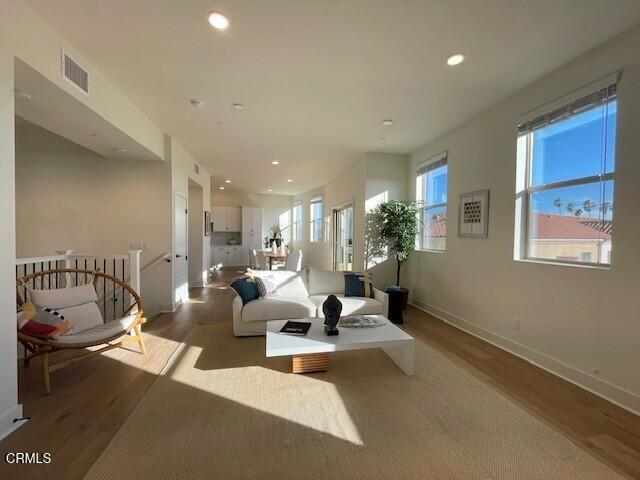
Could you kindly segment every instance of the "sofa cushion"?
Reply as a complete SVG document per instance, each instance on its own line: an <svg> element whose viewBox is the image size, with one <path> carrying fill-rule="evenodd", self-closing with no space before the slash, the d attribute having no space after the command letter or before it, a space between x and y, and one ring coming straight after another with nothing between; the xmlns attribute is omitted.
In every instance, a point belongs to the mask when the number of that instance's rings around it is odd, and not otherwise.
<svg viewBox="0 0 640 480"><path fill-rule="evenodd" d="M251 322L284 319L298 319L312 317L316 317L317 306L305 297L288 297L272 295L271 295L254 300L246 304L242 310L242 320L245 322Z"/></svg>
<svg viewBox="0 0 640 480"><path fill-rule="evenodd" d="M373 285L369 276L367 273L345 273L344 277L345 287L344 293L345 297L365 297L374 298Z"/></svg>
<svg viewBox="0 0 640 480"><path fill-rule="evenodd" d="M233 281L230 286L240 297L242 300L244 306L251 301L256 299L259 297L259 293L256 284L252 279L245 277Z"/></svg>
<svg viewBox="0 0 640 480"><path fill-rule="evenodd" d="M268 292L268 296L297 297L306 298L309 294L307 289L306 272L280 271L250 271L251 275L265 279L268 283L272 283L276 286L272 291Z"/></svg>
<svg viewBox="0 0 640 480"><path fill-rule="evenodd" d="M376 314L384 314L382 302L379 301L372 298L360 297L345 297L339 294L337 296L343 306L341 316L356 314L367 314L371 315ZM323 318L322 305L329 295L314 295L309 297L309 300L316 306L317 316Z"/></svg>
<svg viewBox="0 0 640 480"><path fill-rule="evenodd" d="M309 290L309 295L334 294L344 294L345 281L343 272L338 271L336 272L332 271L310 270L308 278Z"/></svg>

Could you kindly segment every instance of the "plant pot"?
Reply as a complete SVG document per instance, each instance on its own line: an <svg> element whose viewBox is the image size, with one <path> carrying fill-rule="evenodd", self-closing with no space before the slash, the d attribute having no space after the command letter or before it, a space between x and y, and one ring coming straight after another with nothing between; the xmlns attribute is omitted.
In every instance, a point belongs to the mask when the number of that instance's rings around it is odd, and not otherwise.
<svg viewBox="0 0 640 480"><path fill-rule="evenodd" d="M403 324L403 317L402 312L406 307L408 300L409 289L396 286L390 286L385 288L385 293L389 294L389 319L392 323L399 324Z"/></svg>

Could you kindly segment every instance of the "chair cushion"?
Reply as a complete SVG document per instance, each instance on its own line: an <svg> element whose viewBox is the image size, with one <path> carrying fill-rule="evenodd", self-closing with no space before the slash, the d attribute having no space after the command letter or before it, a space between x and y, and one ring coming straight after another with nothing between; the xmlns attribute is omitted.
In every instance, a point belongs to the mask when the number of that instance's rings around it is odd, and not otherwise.
<svg viewBox="0 0 640 480"><path fill-rule="evenodd" d="M270 295L250 302L245 305L242 310L242 320L245 322L251 322L282 319L298 319L312 317L316 316L317 307L305 297L287 297Z"/></svg>
<svg viewBox="0 0 640 480"><path fill-rule="evenodd" d="M252 276L264 278L275 285L274 291L269 292L268 296L297 297L306 298L309 294L307 289L306 272L279 271L250 271Z"/></svg>
<svg viewBox="0 0 640 480"><path fill-rule="evenodd" d="M91 329L76 334L64 335L56 338L54 342L61 344L76 344L95 343L112 337L122 332L123 333L129 328L137 316L134 314L105 323Z"/></svg>
<svg viewBox="0 0 640 480"><path fill-rule="evenodd" d="M76 287L54 289L46 290L30 290L32 303L39 307L47 307L58 310L65 308L83 304L90 302L96 302L98 298L93 284L90 283Z"/></svg>
<svg viewBox="0 0 640 480"><path fill-rule="evenodd" d="M372 298L362 297L345 297L341 294L336 295L342 304L343 308L342 309L341 316L356 314L364 314L368 315L379 314L383 314L383 303ZM317 316L323 318L322 305L329 295L314 295L309 297L309 300L316 306Z"/></svg>
<svg viewBox="0 0 640 480"><path fill-rule="evenodd" d="M309 295L334 294L344 294L345 281L343 272L325 271L311 269L309 272L308 278L309 290Z"/></svg>

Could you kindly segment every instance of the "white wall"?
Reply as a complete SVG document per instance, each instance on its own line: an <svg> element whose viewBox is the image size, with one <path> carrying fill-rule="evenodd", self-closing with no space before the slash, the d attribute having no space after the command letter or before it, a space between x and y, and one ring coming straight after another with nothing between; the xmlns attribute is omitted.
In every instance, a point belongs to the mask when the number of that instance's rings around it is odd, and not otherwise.
<svg viewBox="0 0 640 480"><path fill-rule="evenodd" d="M197 184L201 189L201 204L210 212L209 205L211 176L209 172L199 164L197 173L196 170L196 162L192 155L174 138L167 136L165 140L165 155L171 166L171 181L173 196L180 194L189 198L189 186L190 182ZM199 238L203 253L201 260L202 265L200 271L208 271L210 263L210 252L209 237L204 237L204 228L199 233ZM176 289L175 272L172 274L173 292ZM173 245L173 232L172 234L172 258L175 258L175 249ZM165 307L172 310L176 308L175 302L170 305ZM171 211L172 226L174 224L174 220L173 216L175 213L172 206ZM172 268L174 264L172 261Z"/></svg>
<svg viewBox="0 0 640 480"><path fill-rule="evenodd" d="M365 209L367 201L387 191L387 200L396 199L404 200L406 196L407 170L407 156L375 153L367 153L333 180L324 186L294 197L294 202L303 201L303 240L295 243L293 247L303 249L304 263L314 269L333 270L333 253L332 210L352 201L354 210L353 241L353 270L362 271L365 267ZM310 242L310 219L309 200L322 195L324 202L325 227L330 229L324 242ZM395 282L392 272L393 268L392 262L372 268L378 288Z"/></svg>
<svg viewBox="0 0 640 480"><path fill-rule="evenodd" d="M640 124L640 29L635 29L541 79L506 101L454 131L424 146L411 156L410 172L414 172L416 163L444 150L449 152L449 206L447 249L445 253L414 252L404 278L415 302L446 319L580 384L629 408L640 411L640 330L639 313L640 231L637 209L640 198L640 136L637 129ZM610 269L596 269L517 262L513 260L516 141L516 120L518 116L616 70L623 70L618 92L618 131L615 188L616 211L614 220L613 261ZM458 194L485 188L491 189L489 237L483 240L457 238ZM411 174L406 187L415 199L415 176Z"/></svg>
<svg viewBox="0 0 640 480"><path fill-rule="evenodd" d="M22 407L18 404L16 360L17 356L17 347L15 320L15 215L14 207L15 201L14 144L13 55L0 40L0 203L2 207L0 215L2 226L0 230L0 440L20 424L13 424L13 418L22 418Z"/></svg>
<svg viewBox="0 0 640 480"><path fill-rule="evenodd" d="M204 263L203 255L204 221L203 198L203 190L201 186L190 184L188 191L188 247L189 285L195 287L203 286L207 279L208 271L208 265Z"/></svg>
<svg viewBox="0 0 640 480"><path fill-rule="evenodd" d="M236 206L259 207L262 209L262 232L261 239L269 235L269 229L278 223L281 214L287 214L291 215L292 197L287 195L255 194L232 190L222 190L214 189L211 195L211 205L220 206Z"/></svg>
<svg viewBox="0 0 640 480"><path fill-rule="evenodd" d="M135 244L144 244L142 267L171 250L171 194L170 165L166 162L132 161L125 159L108 159L32 124L20 122L16 126L16 251L18 258L56 254L56 250L74 249L77 253L98 254L126 253ZM158 313L161 305L171 301L170 266L163 261L143 274L141 282L142 299L146 314L151 317Z"/></svg>

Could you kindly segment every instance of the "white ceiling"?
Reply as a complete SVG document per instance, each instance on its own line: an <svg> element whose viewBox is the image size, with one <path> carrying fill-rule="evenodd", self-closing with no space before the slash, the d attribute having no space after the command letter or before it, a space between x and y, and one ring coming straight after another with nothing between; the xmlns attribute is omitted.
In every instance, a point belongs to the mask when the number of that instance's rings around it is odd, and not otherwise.
<svg viewBox="0 0 640 480"><path fill-rule="evenodd" d="M117 85L167 133L175 136L201 163L214 172L216 186L229 177L234 188L250 191L296 194L328 182L366 151L408 153L569 60L640 22L640 3L636 0L420 0L253 0L213 1L125 0L27 0L31 5ZM232 26L225 32L214 31L207 23L207 14L213 9L227 14ZM447 67L445 58L460 51L468 59L459 67ZM192 96L204 102L197 110L188 101ZM382 119L393 118L393 127L382 127ZM234 111L232 103L244 103L246 110ZM281 167L271 167L271 160L281 161Z"/></svg>
<svg viewBox="0 0 640 480"><path fill-rule="evenodd" d="M22 98L16 93L15 112L17 116L70 140L105 157L133 160L162 160L158 156L117 128L114 125L22 61L15 60L15 89L17 93L27 93L30 98Z"/></svg>

